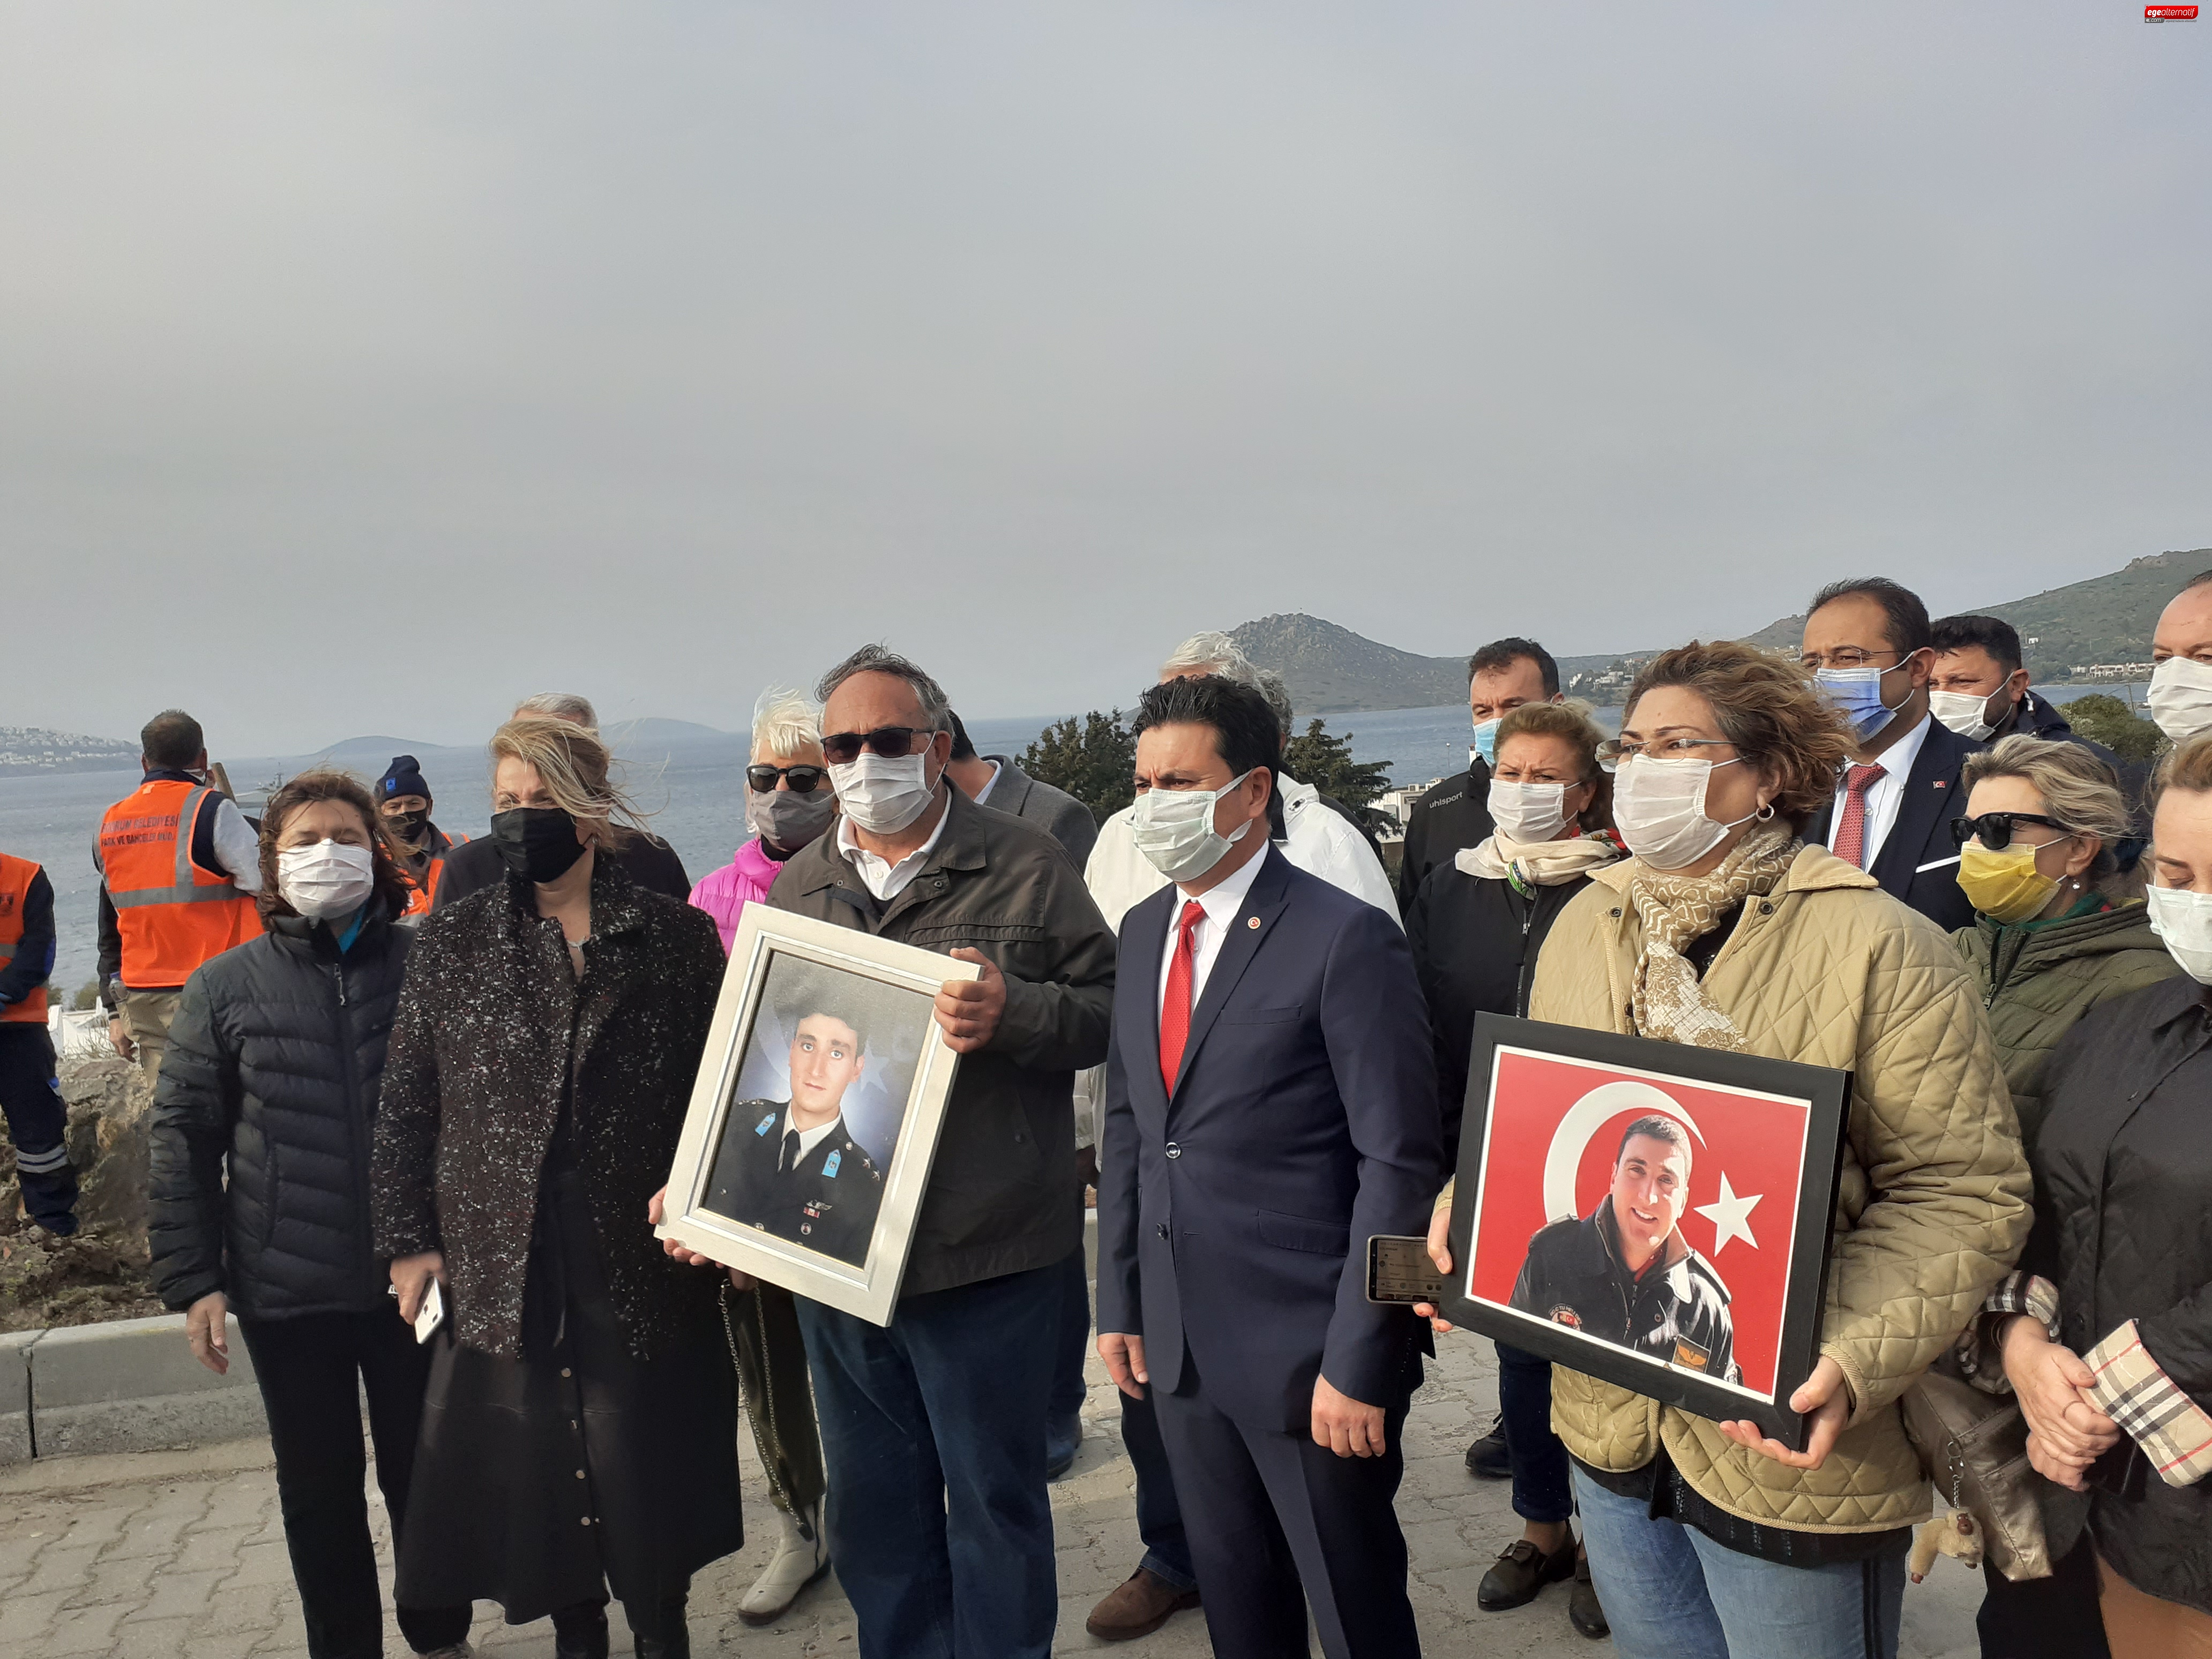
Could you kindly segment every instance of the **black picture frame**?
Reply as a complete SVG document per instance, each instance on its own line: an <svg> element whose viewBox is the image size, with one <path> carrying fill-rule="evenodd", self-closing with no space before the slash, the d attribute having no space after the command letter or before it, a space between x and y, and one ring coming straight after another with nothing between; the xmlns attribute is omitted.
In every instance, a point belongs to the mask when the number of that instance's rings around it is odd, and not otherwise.
<svg viewBox="0 0 2212 1659"><path fill-rule="evenodd" d="M1807 1420L1786 1404L1818 1363L1835 1206L1851 1090L1851 1073L1736 1053L1486 1013L1478 1016L1473 1039L1449 1237L1455 1286L1440 1310L1452 1322L1577 1370L1714 1420L1747 1420L1792 1450L1804 1449ZM1806 1121L1771 1403L1747 1389L1708 1377L1561 1324L1468 1297L1476 1267L1470 1249L1486 1177L1506 1178L1489 1168L1494 1077L1502 1049L1629 1072L1663 1087L1669 1078L1693 1086L1779 1096L1804 1106ZM1510 1178L1528 1181L1531 1172L1518 1169Z"/></svg>

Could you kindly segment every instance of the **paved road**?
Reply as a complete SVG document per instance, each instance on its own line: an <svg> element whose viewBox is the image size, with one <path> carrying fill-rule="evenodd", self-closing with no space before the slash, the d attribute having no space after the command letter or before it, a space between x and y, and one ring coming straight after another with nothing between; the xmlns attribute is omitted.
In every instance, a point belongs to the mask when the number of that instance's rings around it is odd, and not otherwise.
<svg viewBox="0 0 2212 1659"><path fill-rule="evenodd" d="M125 1659L228 1659L306 1653L265 1443L253 1441L172 1452L54 1460L0 1472L0 1655L52 1659L80 1655ZM1494 1406L1488 1343L1451 1337L1408 1425L1408 1474L1400 1507L1412 1549L1416 1606L1430 1656L1595 1656L1613 1650L1571 1632L1561 1589L1512 1613L1487 1615L1474 1609L1474 1588L1491 1559L1517 1532L1501 1485L1472 1482L1462 1464L1462 1448ZM1103 1649L1082 1630L1089 1607L1133 1567L1139 1551L1111 1389L1095 1376L1082 1454L1073 1474L1054 1489L1062 1607L1057 1651ZM765 1559L770 1528L763 1506L747 1510L754 1541L739 1556L711 1567L694 1588L692 1627L696 1651L766 1659L854 1653L852 1616L832 1580L808 1592L781 1626L748 1630L735 1616L736 1603ZM1972 1659L1978 1579L1946 1561L1928 1584L1907 1590L1905 1659ZM478 1623L473 1640L496 1659L541 1659L553 1650L550 1624L505 1627L492 1612ZM1184 1659L1210 1652L1201 1615L1192 1613L1127 1650L1133 1659ZM748 1497L761 1492L747 1443ZM617 1614L617 1652L629 1650ZM380 1551L387 1532L376 1511ZM387 1651L404 1651L394 1631Z"/></svg>

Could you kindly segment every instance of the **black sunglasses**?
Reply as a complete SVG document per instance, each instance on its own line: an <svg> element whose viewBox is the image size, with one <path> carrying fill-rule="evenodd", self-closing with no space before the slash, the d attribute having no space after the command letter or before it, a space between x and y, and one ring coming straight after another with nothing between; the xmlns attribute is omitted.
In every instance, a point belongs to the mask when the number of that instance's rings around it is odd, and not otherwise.
<svg viewBox="0 0 2212 1659"><path fill-rule="evenodd" d="M1978 839L1984 848L1991 851L2003 850L2010 842L2014 829L2021 824L2035 824L2071 834L2068 827L2046 816L2025 812L1992 811L1977 817L1963 817L1953 820L1949 828L1955 845L1962 848L1970 839Z"/></svg>
<svg viewBox="0 0 2212 1659"><path fill-rule="evenodd" d="M787 780L791 792L810 793L822 784L826 775L823 768L807 763L781 768L760 763L746 768L745 775L750 788L756 793L773 793L777 787L779 779Z"/></svg>
<svg viewBox="0 0 2212 1659"><path fill-rule="evenodd" d="M863 748L884 758L901 758L920 748L927 748L935 737L935 729L888 726L863 733L848 732L826 735L821 742L826 759L835 764L849 764L857 759Z"/></svg>

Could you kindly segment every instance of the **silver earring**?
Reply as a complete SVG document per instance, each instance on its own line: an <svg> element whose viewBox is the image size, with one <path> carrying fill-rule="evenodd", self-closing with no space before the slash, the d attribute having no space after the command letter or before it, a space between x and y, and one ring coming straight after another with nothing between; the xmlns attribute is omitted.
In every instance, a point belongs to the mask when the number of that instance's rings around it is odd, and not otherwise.
<svg viewBox="0 0 2212 1659"><path fill-rule="evenodd" d="M1771 802L1762 805L1753 816L1756 821L1762 823L1770 822L1775 816L1775 809Z"/></svg>

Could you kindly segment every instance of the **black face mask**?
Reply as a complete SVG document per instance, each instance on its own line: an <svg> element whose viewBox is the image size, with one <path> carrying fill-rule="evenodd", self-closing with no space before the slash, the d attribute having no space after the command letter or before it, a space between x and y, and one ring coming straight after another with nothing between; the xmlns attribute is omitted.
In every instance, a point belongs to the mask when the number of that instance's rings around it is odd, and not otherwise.
<svg viewBox="0 0 2212 1659"><path fill-rule="evenodd" d="M565 809L556 808L518 808L494 814L489 820L489 836L509 871L517 877L539 884L552 883L568 872L586 850L575 836L575 820Z"/></svg>
<svg viewBox="0 0 2212 1659"><path fill-rule="evenodd" d="M419 838L428 819L428 811L425 810L396 815L387 815L386 821L400 838L411 842Z"/></svg>

